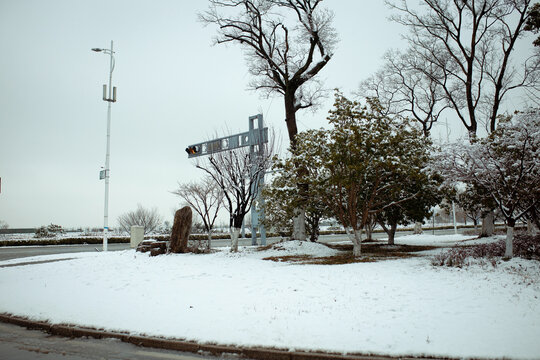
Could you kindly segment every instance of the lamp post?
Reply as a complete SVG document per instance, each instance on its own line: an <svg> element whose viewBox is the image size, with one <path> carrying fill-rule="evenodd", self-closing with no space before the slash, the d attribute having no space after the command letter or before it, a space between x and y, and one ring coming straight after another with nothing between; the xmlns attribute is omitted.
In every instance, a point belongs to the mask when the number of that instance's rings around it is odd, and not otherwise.
<svg viewBox="0 0 540 360"><path fill-rule="evenodd" d="M116 87L112 88L112 75L115 65L113 46L113 42L112 40L110 49L93 48L92 51L101 52L110 56L110 64L109 81L108 92L107 89L107 85L103 85L103 100L108 102L107 119L107 127L106 150L105 168L100 174L100 179L105 179L105 189L104 212L103 244L103 251L107 251L108 241L108 204L109 200L110 156L110 137L111 115L111 106L113 102L116 102Z"/></svg>

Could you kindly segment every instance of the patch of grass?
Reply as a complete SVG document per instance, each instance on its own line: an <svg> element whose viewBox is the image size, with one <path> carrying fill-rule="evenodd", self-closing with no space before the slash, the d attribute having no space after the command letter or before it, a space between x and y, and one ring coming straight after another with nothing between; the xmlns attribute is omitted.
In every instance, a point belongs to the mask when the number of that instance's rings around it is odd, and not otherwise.
<svg viewBox="0 0 540 360"><path fill-rule="evenodd" d="M300 262L304 263L305 262L314 259L309 255L288 255L286 256L275 256L263 258L263 260L265 260L277 262L287 262L296 263Z"/></svg>
<svg viewBox="0 0 540 360"><path fill-rule="evenodd" d="M352 253L347 253L328 257L314 258L310 261L305 264L328 265L341 265L355 263L360 263L375 262L379 260L375 258L370 256L364 256L358 258L354 257Z"/></svg>
<svg viewBox="0 0 540 360"><path fill-rule="evenodd" d="M354 257L352 253L353 248L352 244L323 244L330 248L342 251L343 253L337 255L326 257L314 257L307 255L294 255L274 256L262 259L265 260L280 262L287 262L297 264L332 265L339 265L355 263L362 263L404 258L416 257L416 252L431 250L438 247L432 246L400 245L388 246L387 244L375 243L362 244L362 256L358 258ZM259 249L261 251L271 249L276 249L275 245L270 245Z"/></svg>
<svg viewBox="0 0 540 360"><path fill-rule="evenodd" d="M361 247L362 253L369 254L389 255L393 255L401 253L411 253L430 250L438 248L435 246L405 245L388 245L385 243L365 243L363 242ZM330 248L342 251L353 251L353 244L325 244Z"/></svg>

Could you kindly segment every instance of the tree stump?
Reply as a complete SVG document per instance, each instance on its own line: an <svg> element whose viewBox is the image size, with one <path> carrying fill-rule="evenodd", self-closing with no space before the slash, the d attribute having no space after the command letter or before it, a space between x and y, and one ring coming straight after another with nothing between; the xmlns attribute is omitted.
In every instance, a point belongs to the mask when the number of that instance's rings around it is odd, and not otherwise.
<svg viewBox="0 0 540 360"><path fill-rule="evenodd" d="M187 207L177 210L175 214L173 226L170 239L169 252L172 253L183 253L187 252L188 248L188 240L190 233L192 222L192 211L190 207L186 206Z"/></svg>

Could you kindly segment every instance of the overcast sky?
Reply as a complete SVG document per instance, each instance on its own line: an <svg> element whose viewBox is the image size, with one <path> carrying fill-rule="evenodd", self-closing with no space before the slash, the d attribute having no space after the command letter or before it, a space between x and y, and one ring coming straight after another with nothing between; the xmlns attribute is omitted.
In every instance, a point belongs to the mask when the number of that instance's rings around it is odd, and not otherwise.
<svg viewBox="0 0 540 360"><path fill-rule="evenodd" d="M239 46L212 46L215 28L202 26L196 15L207 8L207 1L155 0L151 1L13 0L0 0L0 175L1 179L0 218L13 227L33 227L54 223L66 227L103 227L104 182L99 180L99 171L105 161L107 103L102 100L102 85L108 82L109 56L89 50L94 47L108 48L112 39L117 60L112 82L118 89L118 100L112 107L110 199L109 226L114 227L120 214L136 208L138 203L149 208L156 207L166 220L172 220L174 210L179 207L179 199L170 193L180 183L200 178L203 174L194 167L184 151L187 145L208 139L217 133L247 131L249 115L263 113L267 125L274 127L286 145L283 99L264 99L248 89L249 75ZM404 47L400 34L404 28L388 20L390 13L382 1L327 0L323 3L335 12L335 24L340 40L330 64L319 73L327 88L340 88L346 93L354 91L360 81L376 71L386 49ZM333 101L330 97L317 113L302 112L298 114L299 130L322 127Z"/></svg>

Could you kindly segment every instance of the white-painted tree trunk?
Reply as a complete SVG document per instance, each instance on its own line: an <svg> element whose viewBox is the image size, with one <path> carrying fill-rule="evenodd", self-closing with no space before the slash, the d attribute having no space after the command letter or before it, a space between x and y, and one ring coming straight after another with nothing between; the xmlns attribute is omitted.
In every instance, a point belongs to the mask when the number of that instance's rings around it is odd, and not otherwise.
<svg viewBox="0 0 540 360"><path fill-rule="evenodd" d="M354 230L354 236L352 237L353 247L353 256L356 257L360 257L361 255L361 246L363 229L358 229L360 230Z"/></svg>
<svg viewBox="0 0 540 360"><path fill-rule="evenodd" d="M239 228L232 228L230 229L231 239L231 252L238 252L238 240L241 229Z"/></svg>
<svg viewBox="0 0 540 360"><path fill-rule="evenodd" d="M415 222L414 229L413 233L416 234L421 234L423 233L422 226L423 224L420 222Z"/></svg>
<svg viewBox="0 0 540 360"><path fill-rule="evenodd" d="M209 250L211 249L212 235L212 231L209 231L207 234L208 241L207 248Z"/></svg>
<svg viewBox="0 0 540 360"><path fill-rule="evenodd" d="M294 209L293 227L293 231L291 236L291 240L295 240L306 241L307 237L305 225L305 209L299 208Z"/></svg>
<svg viewBox="0 0 540 360"><path fill-rule="evenodd" d="M514 227L507 226L506 243L505 254L505 258L512 258L513 256L513 241Z"/></svg>

